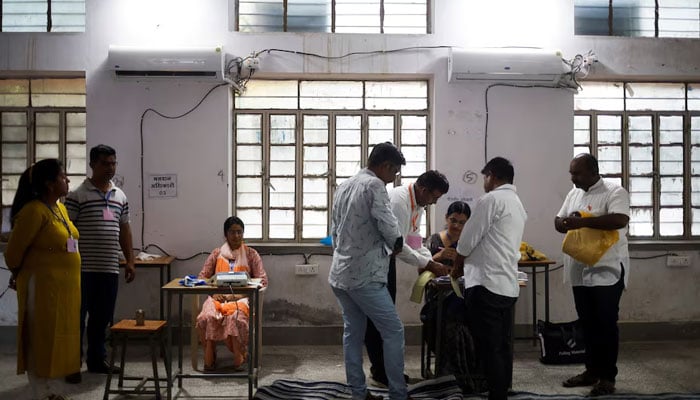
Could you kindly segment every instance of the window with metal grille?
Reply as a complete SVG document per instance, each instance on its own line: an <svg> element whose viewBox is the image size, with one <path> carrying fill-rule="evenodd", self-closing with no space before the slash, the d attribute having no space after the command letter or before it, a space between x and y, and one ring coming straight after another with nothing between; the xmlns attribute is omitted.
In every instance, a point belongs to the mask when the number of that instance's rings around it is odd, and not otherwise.
<svg viewBox="0 0 700 400"><path fill-rule="evenodd" d="M0 0L0 14L2 23L0 31L5 32L85 32L85 0Z"/></svg>
<svg viewBox="0 0 700 400"><path fill-rule="evenodd" d="M342 33L430 34L429 19L430 0L236 0L236 30L242 32L319 32Z"/></svg>
<svg viewBox="0 0 700 400"><path fill-rule="evenodd" d="M575 0L574 4L575 24L575 35L582 35L625 36L632 37L667 37L700 38L700 3L696 0Z"/></svg>
<svg viewBox="0 0 700 400"><path fill-rule="evenodd" d="M75 79L0 79L0 137L2 152L2 160L0 170L2 185L0 193L2 232L8 232L10 228L9 214L20 176L24 170L37 161L48 158L57 158L63 161L72 189L81 183L85 175L87 165L86 161L85 78Z"/></svg>
<svg viewBox="0 0 700 400"><path fill-rule="evenodd" d="M329 234L331 202L336 186L356 173L363 167L372 148L378 143L390 141L399 146L407 161L394 185L407 185L428 169L430 140L428 88L428 81L369 81L251 80L244 95L236 95L234 113L234 166L233 210L246 224L247 239L275 242L316 242ZM421 233L427 237L427 214L422 223Z"/></svg>
<svg viewBox="0 0 700 400"><path fill-rule="evenodd" d="M622 185L629 191L631 210L629 229L631 238L659 240L699 240L700 233L700 84L621 82L585 82L582 90L575 97L574 138L574 154L589 152L598 158L601 176Z"/></svg>

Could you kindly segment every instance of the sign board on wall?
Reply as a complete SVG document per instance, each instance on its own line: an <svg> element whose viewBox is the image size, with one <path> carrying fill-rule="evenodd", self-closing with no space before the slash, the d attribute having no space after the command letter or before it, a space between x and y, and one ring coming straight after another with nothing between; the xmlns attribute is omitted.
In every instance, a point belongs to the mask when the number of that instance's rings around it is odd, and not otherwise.
<svg viewBox="0 0 700 400"><path fill-rule="evenodd" d="M160 174L158 175L149 175L148 185L149 191L149 197L155 198L162 197L177 197L177 174Z"/></svg>

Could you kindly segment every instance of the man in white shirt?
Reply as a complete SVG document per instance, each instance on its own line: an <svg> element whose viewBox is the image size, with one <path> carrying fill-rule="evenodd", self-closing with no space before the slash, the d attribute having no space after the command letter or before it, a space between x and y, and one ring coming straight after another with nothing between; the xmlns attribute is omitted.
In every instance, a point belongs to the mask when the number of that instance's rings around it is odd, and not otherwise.
<svg viewBox="0 0 700 400"><path fill-rule="evenodd" d="M527 215L513 185L514 168L506 158L496 157L489 161L481 172L484 176L484 189L486 194L479 199L459 238L452 277L457 278L464 275L465 302L468 325L474 337L477 356L483 361L489 389L489 399L505 399L512 379L512 323L514 308L519 292L517 273L521 242Z"/></svg>
<svg viewBox="0 0 700 400"><path fill-rule="evenodd" d="M390 256L401 249L403 242L396 219L391 210L386 184L393 181L405 161L404 157L393 144L387 142L376 145L369 156L368 167L341 184L335 193L332 212L331 234L334 250L329 278L329 282L342 310L344 323L343 347L347 381L351 389L353 400L382 399L367 391L362 359L362 347L367 320L372 320L384 339L384 365L388 379L389 398L393 400L405 400L407 396L407 386L403 376L404 364L404 328L387 289L387 275Z"/></svg>
<svg viewBox="0 0 700 400"><path fill-rule="evenodd" d="M573 290L575 305L581 323L586 345L585 371L564 381L563 387L593 386L590 395L594 396L612 394L615 390L615 379L618 371L616 366L619 343L619 333L617 324L620 298L627 282L629 271L629 256L626 238L630 204L628 192L619 185L604 181L599 174L598 163L595 157L589 154L579 154L571 161L569 170L574 187L568 194L555 219L555 229L562 233L585 227L604 230L618 230L619 240L602 257L595 265L589 266L564 254L565 264ZM592 217L582 218L580 211L588 212Z"/></svg>
<svg viewBox="0 0 700 400"><path fill-rule="evenodd" d="M413 266L417 267L419 273L426 269L438 276L446 275L448 271L446 267L440 263L433 261L430 251L424 246L420 230L421 221L425 207L436 203L439 198L449 190L449 183L444 174L434 170L430 170L420 175L414 183L393 188L388 192L391 203L391 209L398 222L399 230L403 239L403 246L401 250L395 257L391 257L388 275L387 286L393 302L396 300L396 257ZM372 379L387 386L387 378L383 366L382 337L369 319L365 336L365 344L371 365L370 370ZM409 376L404 375L406 382Z"/></svg>

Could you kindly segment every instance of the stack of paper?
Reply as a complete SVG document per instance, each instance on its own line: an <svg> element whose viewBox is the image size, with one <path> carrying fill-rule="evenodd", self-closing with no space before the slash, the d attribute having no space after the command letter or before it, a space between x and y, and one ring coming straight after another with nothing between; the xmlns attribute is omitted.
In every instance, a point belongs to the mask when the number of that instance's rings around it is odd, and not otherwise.
<svg viewBox="0 0 700 400"><path fill-rule="evenodd" d="M528 280L528 274L522 271L517 271L517 280L520 282L527 282Z"/></svg>

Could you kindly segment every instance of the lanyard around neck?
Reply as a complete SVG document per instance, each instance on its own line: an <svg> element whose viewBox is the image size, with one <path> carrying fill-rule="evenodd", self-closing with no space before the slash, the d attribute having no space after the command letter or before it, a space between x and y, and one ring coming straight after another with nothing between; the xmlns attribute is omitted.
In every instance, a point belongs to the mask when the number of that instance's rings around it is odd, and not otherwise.
<svg viewBox="0 0 700 400"><path fill-rule="evenodd" d="M414 200L413 192L412 187L413 189L413 184L412 184L408 186L408 189L411 208L411 222L412 228L411 232L416 232L418 229L417 223L418 217L418 213L415 212L416 208L416 203Z"/></svg>
<svg viewBox="0 0 700 400"><path fill-rule="evenodd" d="M103 195L102 193L103 193L100 189L96 188L96 190L105 202L105 205L108 209L109 205L109 201L111 196L113 192L113 190L111 187L107 192L107 193Z"/></svg>
<svg viewBox="0 0 700 400"><path fill-rule="evenodd" d="M58 214L55 211L49 204L45 203L43 203L58 220L62 222L67 231L70 238L73 238L72 233L68 224L59 207Z"/></svg>
<svg viewBox="0 0 700 400"><path fill-rule="evenodd" d="M107 194L103 194L102 190L98 187L92 179L93 178L89 178L90 183L92 184L95 190L100 196L100 197L104 199L107 207L109 206L109 200L114 190L114 186L112 184L110 180L109 185L107 192L105 193Z"/></svg>

